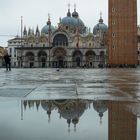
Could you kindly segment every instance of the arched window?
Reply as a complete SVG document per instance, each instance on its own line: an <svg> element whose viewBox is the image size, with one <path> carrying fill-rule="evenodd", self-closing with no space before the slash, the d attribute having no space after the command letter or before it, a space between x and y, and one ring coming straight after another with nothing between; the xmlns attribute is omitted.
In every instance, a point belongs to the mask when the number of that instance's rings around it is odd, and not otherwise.
<svg viewBox="0 0 140 140"><path fill-rule="evenodd" d="M47 57L47 56L46 52L42 51L41 50L38 54L38 57L45 56L43 57Z"/></svg>
<svg viewBox="0 0 140 140"><path fill-rule="evenodd" d="M27 51L26 56L29 62L30 61L34 61L34 54L32 52L28 52Z"/></svg>
<svg viewBox="0 0 140 140"><path fill-rule="evenodd" d="M54 37L53 41L53 45L56 46L61 46L65 44L66 47L68 45L68 41L67 37L63 34L58 34Z"/></svg>

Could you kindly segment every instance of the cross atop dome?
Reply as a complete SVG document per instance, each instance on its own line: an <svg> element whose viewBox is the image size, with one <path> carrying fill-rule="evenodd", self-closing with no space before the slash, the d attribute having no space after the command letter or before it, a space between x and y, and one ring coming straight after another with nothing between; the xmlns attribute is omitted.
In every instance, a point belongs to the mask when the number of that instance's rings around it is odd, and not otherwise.
<svg viewBox="0 0 140 140"><path fill-rule="evenodd" d="M76 4L74 2L74 11L76 11Z"/></svg>
<svg viewBox="0 0 140 140"><path fill-rule="evenodd" d="M102 19L102 11L100 11L100 19Z"/></svg>
<svg viewBox="0 0 140 140"><path fill-rule="evenodd" d="M70 3L68 3L68 9L70 9Z"/></svg>
<svg viewBox="0 0 140 140"><path fill-rule="evenodd" d="M99 23L103 23L102 15L102 11L100 11L100 16Z"/></svg>
<svg viewBox="0 0 140 140"><path fill-rule="evenodd" d="M50 13L48 13L48 18L47 25L51 25L50 17Z"/></svg>
<svg viewBox="0 0 140 140"><path fill-rule="evenodd" d="M48 13L48 19L50 22L50 13Z"/></svg>

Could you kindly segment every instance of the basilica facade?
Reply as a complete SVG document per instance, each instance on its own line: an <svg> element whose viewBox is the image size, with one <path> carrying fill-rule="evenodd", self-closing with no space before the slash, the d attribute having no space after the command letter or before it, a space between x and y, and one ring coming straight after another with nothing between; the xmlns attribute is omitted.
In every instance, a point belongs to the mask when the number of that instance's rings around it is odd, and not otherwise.
<svg viewBox="0 0 140 140"><path fill-rule="evenodd" d="M58 27L53 26L50 19L50 16L48 16L48 20L45 26L40 30L38 26L37 26L35 31L32 29L24 27L23 31L23 35L21 37L17 37L8 41L8 46L9 50L8 50L12 57L12 67L35 68L49 68L47 67L55 68L59 67L60 68L74 68L78 67L82 68L83 67L90 68L105 67L107 60L107 47L108 49L107 32L108 28L103 22L102 15L100 15L100 18L97 24L94 27L92 32L86 26L80 17L78 12L77 12L75 7L73 12L71 12L69 7L65 17L59 19Z"/></svg>

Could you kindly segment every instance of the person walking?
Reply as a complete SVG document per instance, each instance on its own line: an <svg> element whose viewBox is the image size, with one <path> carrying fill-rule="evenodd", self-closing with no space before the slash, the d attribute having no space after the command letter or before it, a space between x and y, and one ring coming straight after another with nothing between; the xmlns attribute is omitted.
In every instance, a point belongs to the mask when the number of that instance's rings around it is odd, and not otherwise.
<svg viewBox="0 0 140 140"><path fill-rule="evenodd" d="M7 52L6 55L4 57L6 68L7 72L8 70L11 71L11 57L10 54L9 56Z"/></svg>

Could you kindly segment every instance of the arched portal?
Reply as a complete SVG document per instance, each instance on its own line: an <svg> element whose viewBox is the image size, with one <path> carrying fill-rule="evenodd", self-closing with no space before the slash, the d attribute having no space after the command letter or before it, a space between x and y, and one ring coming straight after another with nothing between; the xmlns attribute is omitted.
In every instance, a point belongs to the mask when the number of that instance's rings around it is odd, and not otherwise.
<svg viewBox="0 0 140 140"><path fill-rule="evenodd" d="M53 53L53 65L52 63L53 67L57 67L62 68L67 67L66 58L66 50L63 48L56 48Z"/></svg>
<svg viewBox="0 0 140 140"><path fill-rule="evenodd" d="M73 61L72 59L73 62L73 67L81 67L82 66L82 62L83 56L80 50L76 50L76 52L75 50L72 56Z"/></svg>
<svg viewBox="0 0 140 140"><path fill-rule="evenodd" d="M105 55L104 51L101 51L100 54L100 58L99 67L102 68L105 66Z"/></svg>
<svg viewBox="0 0 140 140"><path fill-rule="evenodd" d="M87 51L85 55L86 59L86 67L87 67L91 68L94 67L95 57L96 56L95 52L91 51Z"/></svg>
<svg viewBox="0 0 140 140"><path fill-rule="evenodd" d="M34 67L34 53L31 52L27 52L25 56L25 60L27 63L27 67L31 67L30 68Z"/></svg>
<svg viewBox="0 0 140 140"><path fill-rule="evenodd" d="M42 51L41 50L38 54L39 67L43 67L42 68L46 67L47 56L46 52Z"/></svg>

